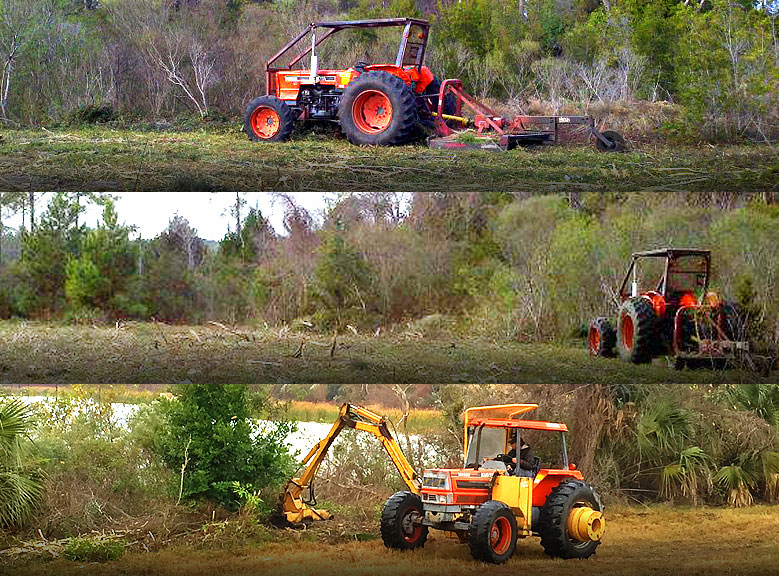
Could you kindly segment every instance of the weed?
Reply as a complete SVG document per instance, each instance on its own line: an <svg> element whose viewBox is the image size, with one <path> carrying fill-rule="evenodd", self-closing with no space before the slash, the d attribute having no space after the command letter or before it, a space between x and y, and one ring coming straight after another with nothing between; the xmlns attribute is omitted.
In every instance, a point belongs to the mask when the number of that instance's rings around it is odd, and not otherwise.
<svg viewBox="0 0 779 576"><path fill-rule="evenodd" d="M106 562L115 560L122 556L126 546L126 542L122 540L113 540L98 538L72 538L66 545L63 552L64 556L69 559L76 562Z"/></svg>

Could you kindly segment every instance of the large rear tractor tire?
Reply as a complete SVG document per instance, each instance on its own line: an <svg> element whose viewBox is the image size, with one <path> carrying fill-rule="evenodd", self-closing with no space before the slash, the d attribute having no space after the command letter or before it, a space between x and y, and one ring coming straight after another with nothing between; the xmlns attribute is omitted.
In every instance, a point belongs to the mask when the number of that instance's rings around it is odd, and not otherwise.
<svg viewBox="0 0 779 576"><path fill-rule="evenodd" d="M385 146L406 143L416 135L418 116L416 99L410 87L402 79L383 71L371 71L362 74L349 84L344 93L339 106L339 118L341 127L347 139L354 145Z"/></svg>
<svg viewBox="0 0 779 576"><path fill-rule="evenodd" d="M617 328L617 345L621 359L636 364L647 363L651 361L656 342L657 328L657 317L649 301L642 297L635 297L623 302L619 314Z"/></svg>
<svg viewBox="0 0 779 576"><path fill-rule="evenodd" d="M593 487L579 480L568 480L562 482L549 494L544 505L541 509L538 522L538 532L541 538L541 543L548 556L566 559L585 559L594 554L601 540L576 541L569 533L568 526L569 515L580 507L588 507L599 512L604 511L599 495ZM597 526L598 531L602 534L603 526Z"/></svg>
<svg viewBox="0 0 779 576"><path fill-rule="evenodd" d="M505 503L494 500L490 500L481 505L476 511L469 526L468 539L471 554L474 559L491 564L504 564L515 552L518 533L515 515Z"/></svg>
<svg viewBox="0 0 779 576"><path fill-rule="evenodd" d="M591 324L588 333L588 348L591 356L610 357L614 355L614 349L616 345L616 333L609 319L601 317L595 319Z"/></svg>
<svg viewBox="0 0 779 576"><path fill-rule="evenodd" d="M295 116L290 107L281 100L273 96L265 96L257 97L248 104L245 116L244 130L252 141L268 142L273 141L282 141L289 138L294 128Z"/></svg>
<svg viewBox="0 0 779 576"><path fill-rule="evenodd" d="M392 549L407 550L423 547L428 537L428 528L420 523L423 513L423 505L420 497L408 491L403 491L395 494L389 498L384 507L381 518L380 531L385 546Z"/></svg>

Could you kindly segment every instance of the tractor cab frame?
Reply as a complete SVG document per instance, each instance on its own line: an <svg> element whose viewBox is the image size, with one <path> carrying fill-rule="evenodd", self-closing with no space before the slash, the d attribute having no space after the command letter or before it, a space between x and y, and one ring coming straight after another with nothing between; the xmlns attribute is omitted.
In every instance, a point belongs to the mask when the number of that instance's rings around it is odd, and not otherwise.
<svg viewBox="0 0 779 576"><path fill-rule="evenodd" d="M278 73L292 71L294 66L310 54L310 66L308 70L308 77L301 81L311 83L336 81L333 72L343 74L345 71L319 70L316 48L333 35L346 29L400 27L404 28L394 66L398 68L413 68L421 73L428 39L430 25L428 21L414 18L391 18L387 19L372 19L349 21L324 21L312 23L283 47L267 61L265 68L266 78L266 94L279 96ZM297 54L286 66L277 66L276 62L291 50L310 34L311 38L310 45ZM317 37L317 33L321 29L325 31ZM367 65L366 69L374 68ZM349 82L341 82L345 85Z"/></svg>

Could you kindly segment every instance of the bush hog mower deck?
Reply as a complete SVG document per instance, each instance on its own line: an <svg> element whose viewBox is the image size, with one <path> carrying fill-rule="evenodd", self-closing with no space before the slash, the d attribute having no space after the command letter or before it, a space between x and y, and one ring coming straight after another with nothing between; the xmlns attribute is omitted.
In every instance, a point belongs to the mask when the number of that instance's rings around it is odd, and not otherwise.
<svg viewBox="0 0 779 576"><path fill-rule="evenodd" d="M250 139L256 141L281 141L290 137L297 121L329 121L338 122L347 139L357 145L391 145L409 142L420 134L425 127L434 130L437 137L429 140L432 148L511 148L520 143L556 142L561 125L586 125L596 137L598 150L617 151L624 149L624 139L615 132L598 132L592 118L584 116L521 117L504 119L463 91L461 81L453 79L440 82L423 62L430 30L429 21L412 18L391 18L371 20L313 22L266 62L266 94L251 101L246 110L244 129ZM346 69L320 69L316 48L334 34L347 29L403 27L397 56L394 63L367 64L361 61ZM286 66L277 64L280 59L310 36L310 42L295 55ZM454 126L475 128L476 133L462 138L453 130ZM464 105L477 114L471 121L461 115ZM309 54L311 62L308 69L294 67Z"/></svg>
<svg viewBox="0 0 779 576"><path fill-rule="evenodd" d="M687 364L727 362L750 350L745 325L736 306L722 301L716 293L708 290L711 264L710 250L670 249L634 253L629 268L620 288L621 305L615 327L608 318L596 318L591 324L588 336L589 352L595 356L612 356L616 345L622 359L636 364L650 362L653 357L664 355L671 356L677 369ZM651 284L651 273L645 274L640 268L654 266L660 277Z"/></svg>
<svg viewBox="0 0 779 576"><path fill-rule="evenodd" d="M565 435L567 428L565 424L522 419L521 416L537 408L536 404L511 404L466 409L464 416L464 468L425 470L419 479L390 435L386 420L362 408L345 405L330 434L311 451L304 462L310 462L304 474L289 482L283 498L284 510L288 519L325 519L333 517L327 511L308 508L301 498L302 490L309 489L315 472L338 431L345 426L368 431L379 437L409 489L396 493L385 504L381 518L380 532L385 546L406 551L424 546L431 528L469 545L472 556L477 560L497 564L506 562L515 552L517 539L538 535L547 555L566 559L587 558L595 552L606 529L600 497L593 487L586 483L575 465L568 463ZM559 446L559 467L546 467L535 457L533 470L523 470L516 465L517 476L507 468L510 437L516 437L518 447L526 436L537 434L532 443ZM549 433L559 436L557 442Z"/></svg>

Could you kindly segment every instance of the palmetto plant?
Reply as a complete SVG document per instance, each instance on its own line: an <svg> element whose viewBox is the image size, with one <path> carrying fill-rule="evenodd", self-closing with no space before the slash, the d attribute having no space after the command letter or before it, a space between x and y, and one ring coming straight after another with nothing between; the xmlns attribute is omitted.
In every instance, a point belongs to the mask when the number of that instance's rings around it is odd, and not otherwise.
<svg viewBox="0 0 779 576"><path fill-rule="evenodd" d="M750 411L756 414L774 426L779 427L779 384L768 384L732 384L724 388L728 400L737 408Z"/></svg>
<svg viewBox="0 0 779 576"><path fill-rule="evenodd" d="M753 501L752 489L756 486L756 479L753 474L740 464L734 464L721 467L714 476L714 482L726 489L728 492L728 500L730 504L736 507L740 507L749 506Z"/></svg>
<svg viewBox="0 0 779 576"><path fill-rule="evenodd" d="M42 494L42 483L25 472L24 465L25 443L28 439L28 430L31 424L32 413L29 407L20 400L0 400L0 527L21 524L31 515Z"/></svg>
<svg viewBox="0 0 779 576"><path fill-rule="evenodd" d="M662 471L661 495L671 498L678 492L697 505L699 490L699 479L704 479L710 489L711 485L710 457L698 445L684 449L681 453L678 460L665 466Z"/></svg>
<svg viewBox="0 0 779 576"><path fill-rule="evenodd" d="M643 458L653 461L675 454L679 454L691 436L691 424L689 414L683 409L668 401L661 401L647 407L641 415L637 425L636 434L636 440L638 448Z"/></svg>

